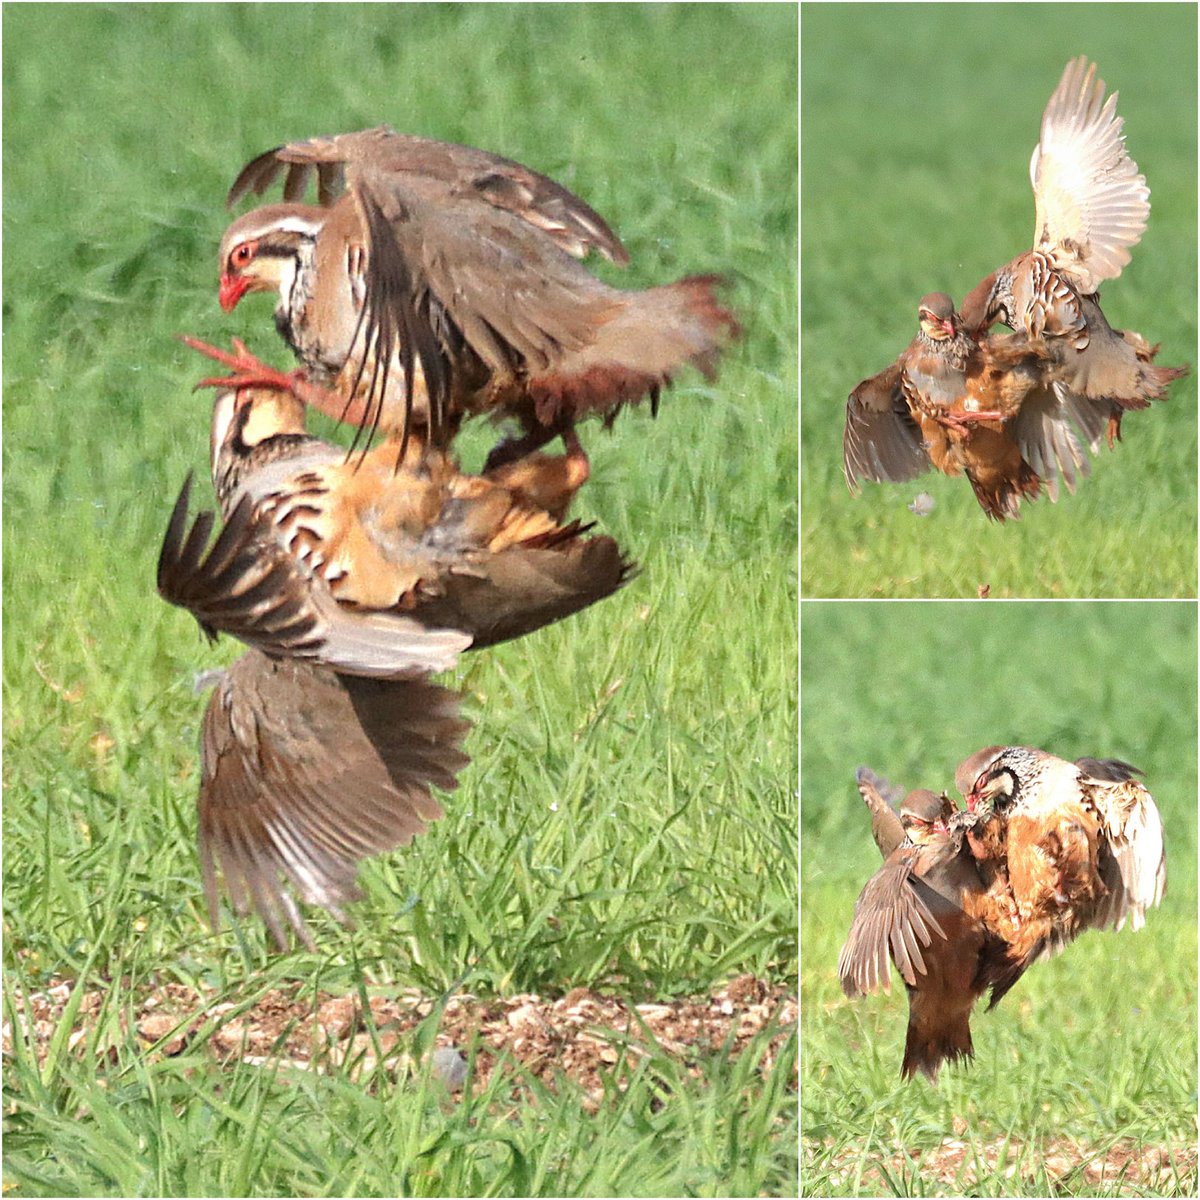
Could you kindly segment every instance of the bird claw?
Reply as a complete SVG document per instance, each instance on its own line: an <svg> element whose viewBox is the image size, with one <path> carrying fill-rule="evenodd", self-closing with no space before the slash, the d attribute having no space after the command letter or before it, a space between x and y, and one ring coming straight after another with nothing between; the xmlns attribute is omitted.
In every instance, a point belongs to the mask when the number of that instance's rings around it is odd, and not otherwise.
<svg viewBox="0 0 1200 1200"><path fill-rule="evenodd" d="M233 373L227 376L211 376L198 381L196 388L210 387L236 389L251 387L272 388L288 392L307 402L307 398L299 388L308 381L302 370L283 372L264 363L249 351L240 338L232 338L233 354L185 334L179 339L189 347L231 369Z"/></svg>
<svg viewBox="0 0 1200 1200"><path fill-rule="evenodd" d="M961 427L966 427L975 422L990 421L1004 421L1004 414L997 411L964 411L962 412L949 412L942 414L942 420L949 424Z"/></svg>
<svg viewBox="0 0 1200 1200"><path fill-rule="evenodd" d="M327 389L310 381L302 367L286 372L270 366L251 353L240 338L232 338L232 353L186 335L180 335L180 339L188 346L230 368L234 372L228 376L207 376L196 384L196 389L210 387L237 390L245 388L273 389L293 396L309 407L317 409L336 420L363 426L367 421L367 414L352 404L348 405Z"/></svg>

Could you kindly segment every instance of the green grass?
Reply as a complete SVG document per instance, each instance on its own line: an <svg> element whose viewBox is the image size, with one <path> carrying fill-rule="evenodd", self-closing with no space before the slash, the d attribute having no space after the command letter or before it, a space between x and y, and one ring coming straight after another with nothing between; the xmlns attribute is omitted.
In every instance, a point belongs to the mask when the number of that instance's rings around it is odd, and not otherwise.
<svg viewBox="0 0 1200 1200"><path fill-rule="evenodd" d="M1008 1137L1016 1147L1065 1138L1100 1152L1116 1139L1194 1148L1196 1093L1196 615L1192 604L803 604L802 609L802 1078L805 1194L862 1195L833 1176L848 1152L865 1172L872 1156L907 1150L917 1168L893 1182L896 1194L932 1194L936 1182L918 1164L955 1131L974 1149ZM1032 968L994 1012L973 1017L975 1061L943 1070L937 1087L898 1079L908 1009L902 988L851 1003L841 994L835 966L859 890L880 864L853 772L867 764L903 787L952 788L954 765L985 744L1034 744L1073 758L1084 754L1123 757L1141 767L1165 820L1169 877L1167 897L1140 932L1089 932L1056 959ZM1047 1188L1035 1144L1017 1180L988 1174L969 1195L1099 1194L1084 1181ZM1195 1157L1169 1194L1195 1194Z"/></svg>
<svg viewBox="0 0 1200 1200"><path fill-rule="evenodd" d="M970 597L986 583L995 597L1195 596L1196 592L1196 377L1172 386L1169 402L1130 416L1115 454L1102 449L1078 494L1024 506L1022 520L1001 526L987 521L964 480L929 474L907 485L865 483L862 495L852 498L841 475L845 399L856 383L892 362L915 333L917 299L940 289L960 300L981 278L1031 244L1034 213L1027 169L1044 106L1068 59L1083 52L1099 63L1099 75L1119 94L1128 145L1151 187L1153 209L1147 230L1124 274L1103 289L1105 311L1115 326L1133 329L1162 344L1163 364L1194 363L1196 342L1196 10L1189 5L806 5L802 9L802 593L807 597ZM918 519L906 507L921 490L935 498L933 514Z"/></svg>
<svg viewBox="0 0 1200 1200"><path fill-rule="evenodd" d="M555 995L581 984L641 999L701 991L745 971L784 981L795 974L795 860L795 12L785 6L21 6L5 9L5 411L4 415L5 969L9 996L59 976L107 989L115 1056L102 1062L58 1047L43 1069L18 1050L6 1071L6 1194L788 1194L795 1185L795 1111L786 1054L766 1080L752 1051L731 1065L717 1050L687 1066L656 1063L587 1118L573 1092L513 1101L505 1090L446 1107L417 1080L284 1079L272 1066L217 1068L201 1046L154 1062L118 1021L148 984L200 982L240 1002L277 983L317 978L329 990L396 986ZM474 720L471 763L441 822L408 850L366 865L354 932L314 917L319 952L272 957L259 927L211 934L204 921L194 841L198 669L233 660L236 646L210 651L189 619L154 596L152 568L170 504L186 470L206 464L209 398L189 391L205 367L171 337L244 335L273 362L287 362L264 299L223 318L214 301L224 190L247 157L284 140L382 123L482 146L527 162L575 188L614 224L634 257L630 271L605 275L637 287L702 270L727 273L746 334L713 386L691 378L666 397L658 420L641 411L584 431L595 469L580 508L641 562L638 580L594 610L517 643L466 657L456 675ZM486 445L487 430L467 437L468 461Z"/></svg>

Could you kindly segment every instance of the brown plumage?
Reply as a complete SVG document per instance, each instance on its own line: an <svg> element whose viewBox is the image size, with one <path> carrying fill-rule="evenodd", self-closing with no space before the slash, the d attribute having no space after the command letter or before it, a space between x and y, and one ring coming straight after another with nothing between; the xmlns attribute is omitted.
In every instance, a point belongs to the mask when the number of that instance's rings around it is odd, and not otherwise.
<svg viewBox="0 0 1200 1200"><path fill-rule="evenodd" d="M375 680L341 675L305 662L275 659L251 649L222 674L212 693L203 719L199 805L200 854L210 921L217 926L220 875L237 912L257 911L280 949L286 948L286 925L310 948L314 946L295 899L321 906L347 924L344 906L360 896L355 877L361 860L406 844L444 812L430 789L452 790L468 758L460 749L469 725L459 717L456 693L423 679Z"/></svg>
<svg viewBox="0 0 1200 1200"><path fill-rule="evenodd" d="M430 787L450 788L466 759L459 748L467 727L457 716L457 697L426 679L430 672L452 667L459 651L519 636L585 607L620 587L631 571L613 541L560 521L580 481L570 463L538 453L484 476L465 476L445 453L413 449L400 465L391 442L355 459L304 432L304 405L288 391L244 389L215 397L212 433L212 478L226 521L214 541L212 513L201 513L188 528L189 479L176 503L160 554L158 584L164 598L191 611L210 636L226 631L253 647L221 680L205 714L200 801L201 850L209 907L215 919L218 871L239 910L255 907L281 946L286 923L309 944L293 893L343 919L360 859L404 843L442 812Z"/></svg>
<svg viewBox="0 0 1200 1200"><path fill-rule="evenodd" d="M1122 119L1115 114L1116 92L1105 101L1103 81L1096 78L1096 67L1081 56L1068 63L1042 118L1041 135L1029 168L1037 208L1034 246L984 279L965 298L962 311L965 328L977 336L997 321L1042 342L1060 369L1061 385L1080 398L1109 404L1107 433L1110 446L1120 435L1121 414L1166 397L1167 386L1189 369L1151 366L1156 351L1139 334L1112 329L1100 308L1097 293L1102 282L1118 277L1145 230L1149 213L1149 188L1125 148Z"/></svg>
<svg viewBox="0 0 1200 1200"><path fill-rule="evenodd" d="M853 923L837 965L844 992L852 999L879 988L890 990L889 958L905 982L910 1012L901 1077L911 1078L918 1070L934 1081L942 1062L973 1055L969 1018L975 1002L989 987L999 983L1007 990L1010 971L1004 945L989 932L979 914L985 892L976 867L960 836L950 833L946 823L947 797L917 790L906 797L899 813L905 836L863 890L856 903Z"/></svg>
<svg viewBox="0 0 1200 1200"><path fill-rule="evenodd" d="M157 588L165 600L191 612L210 639L222 631L273 657L300 660L360 676L380 678L407 678L454 667L458 654L472 644L470 635L456 630L431 628L399 612L366 612L339 604L325 586L314 586L311 569L284 547L257 516L250 496L243 496L233 507L215 542L208 544L215 521L212 512L200 512L190 529L186 526L192 480L189 475L176 501L160 553L157 572Z"/></svg>
<svg viewBox="0 0 1200 1200"><path fill-rule="evenodd" d="M525 435L493 452L489 467L513 461L559 434L570 436L574 420L593 412L610 419L623 405L657 393L689 365L712 377L721 350L737 332L737 322L716 298L714 277L696 276L641 292L616 289L595 278L576 260L592 248L621 263L628 255L597 213L557 184L517 164L482 151L406 136L381 128L278 146L244 167L230 192L230 204L251 192L262 194L286 169L285 202L246 213L227 230L221 245L221 303L230 310L247 290L279 290L276 324L305 366L305 379L278 376L248 356L234 361L234 382L287 381L305 400L338 418L446 445L463 415L483 412L519 420ZM318 175L320 206L300 205L308 177Z"/></svg>
<svg viewBox="0 0 1200 1200"><path fill-rule="evenodd" d="M1012 941L1014 953L1030 958L1055 952L1087 928L1121 927L1128 918L1135 930L1144 924L1146 910L1159 902L1165 890L1165 863L1161 817L1148 790L1134 778L1137 769L1120 760L1080 759L1076 764L1030 747L1010 746L982 750L961 764L956 774L972 816L971 849L985 871L990 869L998 889L1007 889L1014 914Z"/></svg>
<svg viewBox="0 0 1200 1200"><path fill-rule="evenodd" d="M996 1005L1035 960L1058 952L1083 929L1143 925L1147 908L1158 903L1165 890L1162 824L1151 796L1135 777L1142 772L1121 759L1080 758L1075 764L1031 748L991 746L960 762L954 781L969 803L967 811L956 811L946 796L918 790L905 797L899 818L904 836L897 844L884 781L865 768L858 769L859 790L873 816L873 835L886 862L862 891L837 969L848 997L889 986L889 957L909 989L910 1016L903 1071L906 1078L919 1070L934 1079L942 1061L971 1055L969 1016L975 1001L991 988L989 1009Z"/></svg>
<svg viewBox="0 0 1200 1200"><path fill-rule="evenodd" d="M1110 405L1094 406L1058 389L1058 366L1040 346L1022 335L994 336L976 342L966 334L949 295L934 292L919 303L917 335L893 365L859 384L848 399L844 440L844 473L852 493L862 478L878 482L905 482L934 468L948 475L965 474L986 516L998 520L1018 517L1021 498L1034 499L1044 490L1055 501L1060 480L1073 493L1078 476L1089 473L1088 457L1074 430L1079 429L1094 449Z"/></svg>
<svg viewBox="0 0 1200 1200"><path fill-rule="evenodd" d="M216 926L220 873L237 911L257 910L280 948L285 947L285 921L306 945L313 945L295 900L320 905L345 922L344 906L359 895L354 879L361 859L406 843L442 812L430 788L451 789L467 757L459 750L469 724L457 717L458 696L426 679L429 672L450 668L472 639L459 631L433 629L402 614L360 612L338 604L310 568L271 535L247 494L233 502L228 521L211 546L212 513L202 513L187 530L188 478L173 512L159 558L158 585L164 598L191 611L211 638L224 631L254 647L222 675L209 701L203 723L199 804L200 853L210 918Z"/></svg>
<svg viewBox="0 0 1200 1200"><path fill-rule="evenodd" d="M465 633L476 648L525 634L577 611L612 593L628 579L632 569L610 537L589 537L580 522L562 523L558 516L569 505L577 477L562 459L540 454L480 476L464 475L446 453L414 448L398 468L396 445L387 442L360 459L304 433L304 406L294 395L274 388L219 392L213 418L213 478L224 514L242 532L229 537L248 555L277 559L282 551L301 568L305 592L311 587L340 617L340 627L403 625ZM385 639L372 661L387 658ZM354 670L352 661L339 663L339 669Z"/></svg>

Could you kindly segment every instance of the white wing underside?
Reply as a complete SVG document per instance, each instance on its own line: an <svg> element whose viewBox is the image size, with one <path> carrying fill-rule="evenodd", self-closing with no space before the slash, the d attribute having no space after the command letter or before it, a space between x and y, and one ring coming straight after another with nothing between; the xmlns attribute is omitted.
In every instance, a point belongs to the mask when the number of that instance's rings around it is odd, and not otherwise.
<svg viewBox="0 0 1200 1200"><path fill-rule="evenodd" d="M1036 206L1035 247L1051 255L1056 265L1083 294L1093 294L1104 280L1116 278L1130 259L1130 249L1140 241L1149 216L1149 188L1124 146L1123 121L1116 113L1117 92L1104 101L1105 84L1096 77L1096 67L1082 56L1069 62L1043 114L1040 142L1034 151L1029 168Z"/></svg>

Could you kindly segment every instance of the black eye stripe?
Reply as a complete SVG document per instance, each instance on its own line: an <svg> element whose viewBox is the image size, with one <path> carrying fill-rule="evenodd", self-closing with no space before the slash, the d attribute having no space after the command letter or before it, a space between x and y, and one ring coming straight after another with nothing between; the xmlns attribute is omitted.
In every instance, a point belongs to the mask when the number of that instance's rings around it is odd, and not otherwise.
<svg viewBox="0 0 1200 1200"><path fill-rule="evenodd" d="M256 253L252 255L252 259L262 259L266 258L283 260L298 257L299 251L295 247L260 245ZM232 261L239 255L240 247L230 252L229 260Z"/></svg>

